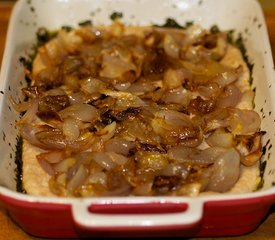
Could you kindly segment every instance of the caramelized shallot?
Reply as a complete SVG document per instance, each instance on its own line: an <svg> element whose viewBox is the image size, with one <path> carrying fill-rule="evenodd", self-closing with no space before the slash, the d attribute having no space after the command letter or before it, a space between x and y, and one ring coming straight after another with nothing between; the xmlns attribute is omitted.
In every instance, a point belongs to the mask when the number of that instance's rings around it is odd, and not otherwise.
<svg viewBox="0 0 275 240"><path fill-rule="evenodd" d="M260 116L252 110L254 94L245 81L249 74L238 49L229 42L225 32L206 30L195 24L179 29L153 27L128 27L116 19L110 27L81 26L69 31L59 30L56 36L40 46L34 59L32 70L25 71L32 84L22 90L26 100L18 104L11 98L11 103L18 112L26 112L18 122L22 138L31 145L37 147L41 150L36 157L41 167L51 178L49 182L49 190L56 195L77 197L138 195L143 196L163 195L172 196L196 196L205 191L227 192L234 186L242 173L240 169L257 163L262 153L260 125L261 121Z"/></svg>
<svg viewBox="0 0 275 240"><path fill-rule="evenodd" d="M209 170L212 174L211 175L210 180L207 186L207 190L211 191L224 192L225 192L231 189L238 180L240 173L240 156L238 152L233 148L230 148L222 154L218 156L213 165Z"/></svg>

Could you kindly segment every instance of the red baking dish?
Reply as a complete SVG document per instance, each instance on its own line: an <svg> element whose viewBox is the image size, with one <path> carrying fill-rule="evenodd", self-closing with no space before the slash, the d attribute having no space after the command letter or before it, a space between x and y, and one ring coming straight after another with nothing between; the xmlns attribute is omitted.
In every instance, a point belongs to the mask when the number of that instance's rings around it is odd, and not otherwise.
<svg viewBox="0 0 275 240"><path fill-rule="evenodd" d="M0 201L7 210L12 218L28 233L35 236L52 238L135 236L234 236L247 233L255 229L264 218L275 201L275 165L273 148L275 132L275 101L274 70L269 41L262 12L256 0L232 0L229 5L226 0L126 0L66 0L39 0L33 1L19 0L14 7L9 27L7 41L1 70L0 93L1 114L0 119L0 127L2 136L0 140L0 151L2 155L0 162ZM66 198L31 196L16 191L16 168L15 159L18 131L15 124L19 117L12 109L9 97L22 98L21 89L24 84L24 71L18 60L20 56L25 55L35 40L35 33L38 27L44 26L50 29L56 29L64 25L75 25L79 22L91 18L94 24L110 24L109 15L115 11L123 13L123 21L127 24L136 24L143 25L155 23L160 24L164 22L166 18L172 17L182 24L192 20L206 28L217 25L223 30L234 30L236 34L241 32L247 51L249 61L254 64L252 75L254 80L252 86L255 91L255 109L262 117L261 130L266 132L263 138L264 153L260 163L263 186L257 191L249 193L239 193L203 195L198 197L128 197Z"/></svg>

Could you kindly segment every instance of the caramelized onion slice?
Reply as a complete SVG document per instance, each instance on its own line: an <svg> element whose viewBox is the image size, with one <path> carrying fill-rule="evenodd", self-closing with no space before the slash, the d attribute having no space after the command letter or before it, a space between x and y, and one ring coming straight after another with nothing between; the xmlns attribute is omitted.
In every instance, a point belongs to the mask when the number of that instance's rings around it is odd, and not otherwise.
<svg viewBox="0 0 275 240"><path fill-rule="evenodd" d="M217 128L213 133L209 135L206 139L207 144L208 144L212 147L221 147L228 148L232 147L234 142L233 141L233 137L231 133L227 132L222 128Z"/></svg>
<svg viewBox="0 0 275 240"><path fill-rule="evenodd" d="M163 42L165 53L169 56L173 58L178 58L179 56L179 47L177 43L174 39L170 34L165 34Z"/></svg>
<svg viewBox="0 0 275 240"><path fill-rule="evenodd" d="M164 123L170 125L174 127L178 127L187 126L191 127L192 125L192 123L188 115L181 113L177 111L171 110L161 110L155 114L155 117L164 121Z"/></svg>
<svg viewBox="0 0 275 240"><path fill-rule="evenodd" d="M77 139L78 139L80 132L79 126L78 125L76 119L69 117L65 119L62 128L63 126L63 133L65 136L67 140L73 141Z"/></svg>
<svg viewBox="0 0 275 240"><path fill-rule="evenodd" d="M115 152L122 155L126 156L128 155L130 150L135 146L134 142L126 140L127 139L119 138L112 138L105 142L105 150L108 152Z"/></svg>
<svg viewBox="0 0 275 240"><path fill-rule="evenodd" d="M49 152L44 152L39 154L38 156L37 154L37 159L40 160L44 160L48 162L49 163L57 163L63 160L65 155L63 151L47 151Z"/></svg>
<svg viewBox="0 0 275 240"><path fill-rule="evenodd" d="M231 108L233 109L230 109L229 130L235 135L247 135L252 134L256 132L260 129L261 121L261 119L258 113L253 110L249 110L243 109L243 110L235 108Z"/></svg>
<svg viewBox="0 0 275 240"><path fill-rule="evenodd" d="M81 186L87 177L88 175L86 168L82 165L80 165L80 166L73 176L72 176L71 180L70 178L67 184L67 188L69 191L73 191L74 190L78 187Z"/></svg>
<svg viewBox="0 0 275 240"><path fill-rule="evenodd" d="M205 149L189 155L190 158L194 164L202 166L206 166L214 163L219 156L225 152L225 149L217 147L211 147Z"/></svg>
<svg viewBox="0 0 275 240"><path fill-rule="evenodd" d="M188 106L189 103L191 99L192 95L190 92L185 89L181 88L180 88L178 89L177 89L165 92L162 97L161 99L166 103L176 103L184 106Z"/></svg>
<svg viewBox="0 0 275 240"><path fill-rule="evenodd" d="M56 172L62 173L62 172L64 173L68 171L74 164L75 166L76 160L77 159L70 157L68 158L67 158L58 163L54 164L54 168Z"/></svg>
<svg viewBox="0 0 275 240"><path fill-rule="evenodd" d="M39 164L44 171L51 176L54 176L55 174L55 170L50 163L43 159L37 159Z"/></svg>
<svg viewBox="0 0 275 240"><path fill-rule="evenodd" d="M110 139L114 136L116 129L116 125L117 125L115 121L112 122L112 123L106 126L102 129L101 129L96 133L99 134L104 141L106 141Z"/></svg>
<svg viewBox="0 0 275 240"><path fill-rule="evenodd" d="M192 154L196 153L199 150L192 148L186 147L179 145L173 147L168 150L167 154L169 158L175 160L179 162L182 162L189 161L189 155Z"/></svg>
<svg viewBox="0 0 275 240"><path fill-rule="evenodd" d="M214 82L218 84L220 88L223 88L228 85L234 83L237 79L238 81L239 76L242 71L242 67L240 65L239 67L233 70L224 72L220 74L212 80Z"/></svg>
<svg viewBox="0 0 275 240"><path fill-rule="evenodd" d="M98 152L93 154L93 160L103 168L109 171L116 167L116 164L107 153Z"/></svg>
<svg viewBox="0 0 275 240"><path fill-rule="evenodd" d="M187 179L187 178L189 175L191 169L190 165L181 163L171 163L166 166L166 167L161 170L160 175L165 176L178 176L182 179Z"/></svg>
<svg viewBox="0 0 275 240"><path fill-rule="evenodd" d="M64 119L68 117L71 117L81 121L88 122L92 122L98 118L99 116L98 110L94 107L88 104L74 104L76 105L72 105L64 109L59 112L61 118Z"/></svg>
<svg viewBox="0 0 275 240"><path fill-rule="evenodd" d="M38 106L39 100L38 98L34 98L31 102L28 109L21 119L19 120L18 124L21 124L30 123L35 119L37 111L38 111Z"/></svg>
<svg viewBox="0 0 275 240"><path fill-rule="evenodd" d="M212 174L211 175L207 188L208 191L225 192L231 189L237 181L239 177L240 173L240 156L238 152L233 148L230 148L225 152L218 157L213 165L210 170Z"/></svg>
<svg viewBox="0 0 275 240"><path fill-rule="evenodd" d="M239 102L241 98L241 93L239 89L236 85L232 84L227 86L226 86L223 93L218 97L217 102L217 107L235 107Z"/></svg>

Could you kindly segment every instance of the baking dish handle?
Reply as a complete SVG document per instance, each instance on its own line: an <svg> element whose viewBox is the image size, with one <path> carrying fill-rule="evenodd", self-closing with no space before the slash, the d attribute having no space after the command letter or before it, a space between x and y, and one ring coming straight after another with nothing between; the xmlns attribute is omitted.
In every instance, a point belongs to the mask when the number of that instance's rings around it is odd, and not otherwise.
<svg viewBox="0 0 275 240"><path fill-rule="evenodd" d="M72 203L72 213L75 223L80 227L90 229L98 230L102 229L107 230L132 229L147 228L145 227L162 229L163 228L192 227L201 221L203 213L203 201L199 199L192 199L185 201L170 202L134 203L103 203L105 204L97 203L84 204L83 202Z"/></svg>

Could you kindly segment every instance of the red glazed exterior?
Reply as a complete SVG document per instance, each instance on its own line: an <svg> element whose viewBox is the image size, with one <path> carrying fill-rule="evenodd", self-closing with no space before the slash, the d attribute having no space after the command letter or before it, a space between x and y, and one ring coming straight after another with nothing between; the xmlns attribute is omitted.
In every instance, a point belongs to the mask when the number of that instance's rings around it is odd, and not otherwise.
<svg viewBox="0 0 275 240"><path fill-rule="evenodd" d="M201 220L193 224L179 226L167 225L169 226L156 227L152 226L146 227L135 227L131 228L127 227L111 228L89 228L78 225L74 220L71 211L71 204L66 204L31 202L17 199L0 194L0 198L12 218L27 232L32 235L40 237L57 238L66 238L93 237L102 236L106 237L111 236L144 236L199 236L234 236L244 234L254 230L266 215L274 202L274 195L270 195L246 199L226 200L208 201L204 202L203 215ZM152 203L148 203L144 210L147 212L146 208L154 207ZM184 211L186 206L180 206L179 211ZM171 206L169 211L177 210ZM124 206L120 204L117 208L123 208ZM113 213L116 214L116 210L113 209ZM97 210L100 211L100 206Z"/></svg>

